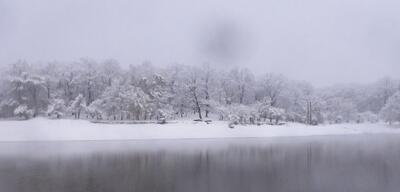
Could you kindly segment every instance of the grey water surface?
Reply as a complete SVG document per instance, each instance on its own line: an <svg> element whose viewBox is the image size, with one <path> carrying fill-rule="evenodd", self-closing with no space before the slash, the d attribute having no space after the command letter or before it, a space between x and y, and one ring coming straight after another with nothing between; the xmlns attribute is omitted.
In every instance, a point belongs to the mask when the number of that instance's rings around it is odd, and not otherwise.
<svg viewBox="0 0 400 192"><path fill-rule="evenodd" d="M400 190L400 135L360 135L356 136L336 136L296 137L261 139L220 139L198 140L163 140L141 141L91 141L47 142L8 142L0 143L0 192L127 192L131 191L144 192L162 192L166 191L189 192L205 191L220 192L282 191L289 192L347 192L379 192Z"/></svg>

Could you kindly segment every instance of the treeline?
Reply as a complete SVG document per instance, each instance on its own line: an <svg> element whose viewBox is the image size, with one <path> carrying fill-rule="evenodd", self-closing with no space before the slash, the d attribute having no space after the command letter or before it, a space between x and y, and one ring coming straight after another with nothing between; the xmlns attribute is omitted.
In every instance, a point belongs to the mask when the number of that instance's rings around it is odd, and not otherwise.
<svg viewBox="0 0 400 192"><path fill-rule="evenodd" d="M173 65L164 68L156 67L147 62L136 66L132 65L127 68L121 68L117 60L107 60L99 62L89 59L82 59L76 62L68 63L54 62L33 65L23 61L19 61L6 67L2 70L0 88L0 117L5 118L22 118L27 119L38 116L49 116L55 118L78 118L105 120L155 120L164 119L195 118L202 119L209 118L232 121L245 124L268 123L277 124L281 121L290 121L310 124L327 123L358 122L376 122L381 119L391 122L400 120L400 84L398 80L385 78L368 85L357 85L335 86L322 89L317 89L307 82L292 81L281 75L266 73L260 76L256 76L245 68L235 68L228 70L217 70L206 64L201 66Z"/></svg>

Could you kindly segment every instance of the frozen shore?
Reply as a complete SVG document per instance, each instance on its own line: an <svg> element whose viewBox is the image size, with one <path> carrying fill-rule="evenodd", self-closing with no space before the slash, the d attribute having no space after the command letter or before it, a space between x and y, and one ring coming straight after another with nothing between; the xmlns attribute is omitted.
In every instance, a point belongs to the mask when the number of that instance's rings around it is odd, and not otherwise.
<svg viewBox="0 0 400 192"><path fill-rule="evenodd" d="M162 125L158 124L102 124L94 123L84 120L73 120L67 119L57 120L53 120L42 118L37 118L26 121L0 121L0 141L59 141L82 140L136 140L159 139L194 139L217 138L256 138L279 137L302 136L333 135L364 134L375 134L379 133L400 134L400 128L380 123L376 124L344 124L330 125L310 126L294 123L289 123L285 125L279 126L261 125L263 126L237 126L233 129L228 128L227 122L219 121L215 121L209 124L203 122L183 121L176 123L166 124Z"/></svg>

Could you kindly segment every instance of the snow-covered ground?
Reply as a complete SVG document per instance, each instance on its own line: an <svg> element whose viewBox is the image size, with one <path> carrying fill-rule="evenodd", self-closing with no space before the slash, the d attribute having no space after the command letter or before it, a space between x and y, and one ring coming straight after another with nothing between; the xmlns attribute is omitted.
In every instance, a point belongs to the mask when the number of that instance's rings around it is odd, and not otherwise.
<svg viewBox="0 0 400 192"><path fill-rule="evenodd" d="M233 129L228 128L227 122L215 121L210 124L206 124L202 122L197 123L192 121L183 121L176 123L162 125L156 124L98 124L83 120L71 120L67 119L59 120L53 120L42 118L38 118L26 121L0 121L0 141L43 141L66 140L132 140L155 139L182 139L215 138L253 138L276 137L299 136L334 135L361 134L388 133L400 134L400 128L395 127L383 124L346 124L330 125L310 126L292 123L280 126L272 126L268 125L256 126L237 126Z"/></svg>

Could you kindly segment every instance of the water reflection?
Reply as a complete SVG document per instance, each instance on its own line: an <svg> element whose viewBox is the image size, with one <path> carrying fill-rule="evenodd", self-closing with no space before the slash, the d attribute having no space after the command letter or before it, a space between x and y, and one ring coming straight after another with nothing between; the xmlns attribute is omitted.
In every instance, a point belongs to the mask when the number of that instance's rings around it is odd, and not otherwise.
<svg viewBox="0 0 400 192"><path fill-rule="evenodd" d="M134 191L145 192L180 191L184 192L209 191L233 192L254 191L298 191L302 192L323 191L347 191L356 192L397 191L400 187L400 136L376 135L368 136L340 136L296 138L236 140L203 140L123 142L53 142L31 143L0 143L0 191L9 192L87 192Z"/></svg>

